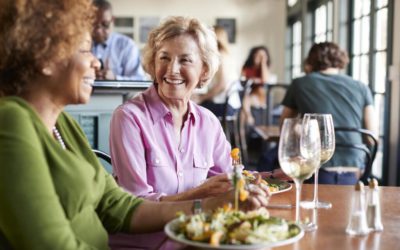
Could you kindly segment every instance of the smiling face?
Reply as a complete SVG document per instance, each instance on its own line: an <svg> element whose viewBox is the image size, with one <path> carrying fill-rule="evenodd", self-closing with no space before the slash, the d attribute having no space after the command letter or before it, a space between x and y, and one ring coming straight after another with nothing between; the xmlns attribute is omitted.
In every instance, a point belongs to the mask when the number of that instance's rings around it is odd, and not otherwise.
<svg viewBox="0 0 400 250"><path fill-rule="evenodd" d="M52 87L54 88L52 92L53 96L60 96L63 104L83 104L89 101L95 77L95 69L100 67L99 61L95 58L91 52L91 38L88 32L84 37L83 42L79 45L78 49L68 60L61 62L55 64L54 74L52 76Z"/></svg>
<svg viewBox="0 0 400 250"><path fill-rule="evenodd" d="M155 56L155 75L158 86L158 93L161 98L167 105L182 101L186 104L189 100L192 93L195 88L199 83L205 72L205 67L201 59L200 51L197 43L191 35L184 34L164 41Z"/></svg>

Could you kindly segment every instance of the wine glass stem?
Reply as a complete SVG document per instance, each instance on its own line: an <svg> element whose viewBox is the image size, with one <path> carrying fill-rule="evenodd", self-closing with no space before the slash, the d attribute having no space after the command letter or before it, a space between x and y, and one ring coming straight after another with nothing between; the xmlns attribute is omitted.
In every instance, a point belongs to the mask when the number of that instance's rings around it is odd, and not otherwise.
<svg viewBox="0 0 400 250"><path fill-rule="evenodd" d="M300 224L300 205L299 207L300 202L301 190L302 186L302 182L298 180L294 179L294 181L296 189L296 223Z"/></svg>
<svg viewBox="0 0 400 250"><path fill-rule="evenodd" d="M314 181L314 196L313 201L315 205L315 207L318 207L318 181L319 169L321 168L317 168L315 171L314 178L315 176Z"/></svg>

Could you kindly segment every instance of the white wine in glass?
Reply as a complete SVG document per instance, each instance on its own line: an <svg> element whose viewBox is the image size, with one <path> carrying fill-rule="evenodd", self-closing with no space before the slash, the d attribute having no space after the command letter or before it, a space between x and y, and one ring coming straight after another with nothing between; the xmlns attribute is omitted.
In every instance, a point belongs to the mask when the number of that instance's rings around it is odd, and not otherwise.
<svg viewBox="0 0 400 250"><path fill-rule="evenodd" d="M315 177L314 184L314 196L313 201L302 201L301 204L302 207L307 209L324 208L331 208L332 204L328 202L318 201L318 179L319 169L321 165L325 163L330 160L334 153L335 149L335 134L333 120L331 114L316 114L314 113L310 114L306 113L303 118L303 122L306 122L311 119L316 120L318 123L320 133L321 147L321 156L320 165L315 172L314 179Z"/></svg>
<svg viewBox="0 0 400 250"><path fill-rule="evenodd" d="M302 184L304 180L310 178L318 167L320 162L320 142L318 124L316 120L310 120L307 124L303 124L301 119L295 118L288 118L284 120L281 132L279 144L278 155L280 165L283 172L294 180L296 191L296 222L303 227L306 231L316 229L315 225L309 224L302 224L300 220L300 212L299 207L301 190Z"/></svg>

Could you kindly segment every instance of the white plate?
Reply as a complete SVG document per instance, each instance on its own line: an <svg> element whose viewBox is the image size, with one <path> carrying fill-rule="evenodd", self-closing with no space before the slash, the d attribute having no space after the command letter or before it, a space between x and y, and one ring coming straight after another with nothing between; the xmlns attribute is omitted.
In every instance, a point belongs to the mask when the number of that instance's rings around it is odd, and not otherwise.
<svg viewBox="0 0 400 250"><path fill-rule="evenodd" d="M178 218L171 221L165 226L164 230L168 237L177 242L187 245L197 247L203 249L218 249L241 250L252 250L266 248L275 247L284 245L291 244L301 239L304 235L304 231L297 225L296 225L299 229L299 234L291 238L280 241L274 242L266 242L261 244L243 245L226 245L212 246L208 243L192 241L187 239L180 238L175 234L176 229L179 225L179 220Z"/></svg>
<svg viewBox="0 0 400 250"><path fill-rule="evenodd" d="M265 178L263 179L269 183L273 184L277 184L279 186L279 190L274 192L271 192L271 194L275 194L282 193L288 191L292 189L292 184L288 182L279 180L280 179L275 179Z"/></svg>

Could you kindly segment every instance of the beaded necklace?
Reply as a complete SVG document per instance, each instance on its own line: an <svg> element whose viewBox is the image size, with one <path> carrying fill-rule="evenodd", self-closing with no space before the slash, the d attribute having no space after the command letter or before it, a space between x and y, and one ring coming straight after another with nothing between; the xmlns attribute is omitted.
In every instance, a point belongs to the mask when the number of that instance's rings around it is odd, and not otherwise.
<svg viewBox="0 0 400 250"><path fill-rule="evenodd" d="M65 150L66 148L65 142L63 140L60 133L59 133L58 129L54 126L52 130L53 132L54 137L55 137L60 144L63 149Z"/></svg>

